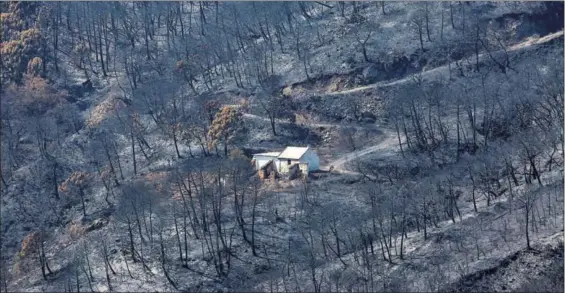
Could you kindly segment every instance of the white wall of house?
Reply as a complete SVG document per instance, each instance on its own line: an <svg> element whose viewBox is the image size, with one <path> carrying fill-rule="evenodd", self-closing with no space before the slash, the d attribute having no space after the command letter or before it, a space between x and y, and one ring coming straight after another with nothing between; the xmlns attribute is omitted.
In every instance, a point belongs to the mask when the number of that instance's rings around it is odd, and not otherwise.
<svg viewBox="0 0 565 293"><path fill-rule="evenodd" d="M302 162L301 160L285 159L278 159L277 164L277 170L281 173L288 173L291 166ZM290 165L289 163L290 160Z"/></svg>
<svg viewBox="0 0 565 293"><path fill-rule="evenodd" d="M315 152L310 149L308 149L308 150L303 156L300 161L300 162L304 163L308 163L308 171L312 171L319 170L320 167L319 158Z"/></svg>
<svg viewBox="0 0 565 293"><path fill-rule="evenodd" d="M292 165L300 163L304 163L308 164L308 172L312 171L319 170L320 167L319 158L315 152L310 149L298 160L290 160L290 166L288 163L289 159L278 159L276 163L278 171L282 173L287 173Z"/></svg>

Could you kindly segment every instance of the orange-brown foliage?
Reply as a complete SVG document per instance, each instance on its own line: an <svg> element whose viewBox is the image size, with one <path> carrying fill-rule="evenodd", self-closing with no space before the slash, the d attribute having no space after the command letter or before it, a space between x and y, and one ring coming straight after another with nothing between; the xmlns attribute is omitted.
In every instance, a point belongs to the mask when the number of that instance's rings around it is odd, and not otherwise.
<svg viewBox="0 0 565 293"><path fill-rule="evenodd" d="M59 185L58 189L62 192L69 192L70 186L74 186L80 189L81 188L86 188L90 183L91 176L88 173L80 171L75 171L64 181Z"/></svg>
<svg viewBox="0 0 565 293"><path fill-rule="evenodd" d="M93 127L99 124L105 119L107 115L111 113L115 110L118 109L124 105L124 102L114 96L111 96L96 106L91 113L91 115L87 121L87 126Z"/></svg>
<svg viewBox="0 0 565 293"><path fill-rule="evenodd" d="M30 75L35 77L40 75L40 72L43 64L43 60L42 59L38 57L35 57L29 61L27 66L27 70L26 73Z"/></svg>
<svg viewBox="0 0 565 293"><path fill-rule="evenodd" d="M22 246L20 252L20 256L24 256L32 254L38 249L41 237L39 236L41 236L39 232L30 232L22 241Z"/></svg>
<svg viewBox="0 0 565 293"><path fill-rule="evenodd" d="M12 85L7 89L5 97L18 106L33 114L41 114L51 109L64 103L67 95L67 91L59 91L56 89L44 79L38 76L24 75L24 81L23 85L19 86Z"/></svg>
<svg viewBox="0 0 565 293"><path fill-rule="evenodd" d="M166 185L164 185L164 181L167 177L167 173L165 172L151 172L147 174L144 177L146 181L147 182L153 185L156 191L160 194L166 194L167 192Z"/></svg>
<svg viewBox="0 0 565 293"><path fill-rule="evenodd" d="M76 239L80 238L80 236L84 235L87 228L79 223L72 222L68 229L68 232L72 240L76 240Z"/></svg>
<svg viewBox="0 0 565 293"><path fill-rule="evenodd" d="M224 138L237 130L238 125L241 120L241 112L237 108L229 106L223 106L220 110L216 115L209 129L208 134L211 140L208 144L208 148L211 149L219 142L219 140Z"/></svg>

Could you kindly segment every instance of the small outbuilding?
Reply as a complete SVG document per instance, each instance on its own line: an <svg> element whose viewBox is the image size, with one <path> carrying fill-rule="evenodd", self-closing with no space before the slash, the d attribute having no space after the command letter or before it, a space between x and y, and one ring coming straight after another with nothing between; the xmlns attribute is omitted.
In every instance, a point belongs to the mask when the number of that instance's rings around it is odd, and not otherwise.
<svg viewBox="0 0 565 293"><path fill-rule="evenodd" d="M272 178L276 178L277 174L275 164L273 160L269 160L267 164L264 165L258 169L258 174L259 178L264 179Z"/></svg>
<svg viewBox="0 0 565 293"><path fill-rule="evenodd" d="M255 166L256 170L260 169L271 161L273 161L276 163L277 158L280 153L281 152L269 152L265 153L261 153L255 154L253 155L253 159Z"/></svg>

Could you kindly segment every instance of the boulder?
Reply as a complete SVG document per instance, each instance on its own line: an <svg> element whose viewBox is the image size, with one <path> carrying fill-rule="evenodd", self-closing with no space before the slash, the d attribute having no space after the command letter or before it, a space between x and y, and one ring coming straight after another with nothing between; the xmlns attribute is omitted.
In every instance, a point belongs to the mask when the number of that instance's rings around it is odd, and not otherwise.
<svg viewBox="0 0 565 293"><path fill-rule="evenodd" d="M261 264L259 265L255 265L253 270L254 272L254 274L260 274L269 270L271 268L267 265L265 264Z"/></svg>
<svg viewBox="0 0 565 293"><path fill-rule="evenodd" d="M80 100L76 102L76 105L79 110L80 111L84 111L89 108L89 103Z"/></svg>
<svg viewBox="0 0 565 293"><path fill-rule="evenodd" d="M93 90L94 89L92 83L90 79L88 79L81 83L81 84L84 90L88 92Z"/></svg>
<svg viewBox="0 0 565 293"><path fill-rule="evenodd" d="M377 118L376 115L370 112L366 111L365 111L361 113L361 117L362 121L370 123L374 123L375 122Z"/></svg>
<svg viewBox="0 0 565 293"><path fill-rule="evenodd" d="M380 73L380 71L376 65L372 64L371 64L362 71L363 81L366 83L372 83L378 80Z"/></svg>
<svg viewBox="0 0 565 293"><path fill-rule="evenodd" d="M72 103L76 102L77 99L81 98L86 94L92 92L94 89L92 82L88 78L86 81L79 83L81 84L76 84L70 85L67 89L68 95L67 100Z"/></svg>
<svg viewBox="0 0 565 293"><path fill-rule="evenodd" d="M86 232L94 231L103 227L108 223L108 220L103 218L100 218L95 220L86 228Z"/></svg>
<svg viewBox="0 0 565 293"><path fill-rule="evenodd" d="M371 124L375 122L375 120L368 118L361 118L360 122L364 124Z"/></svg>

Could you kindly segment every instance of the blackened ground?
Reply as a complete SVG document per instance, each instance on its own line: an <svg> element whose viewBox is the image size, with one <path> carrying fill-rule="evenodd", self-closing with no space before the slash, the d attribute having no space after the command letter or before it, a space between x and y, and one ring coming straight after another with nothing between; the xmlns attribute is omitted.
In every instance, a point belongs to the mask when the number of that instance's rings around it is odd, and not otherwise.
<svg viewBox="0 0 565 293"><path fill-rule="evenodd" d="M529 250L525 249L517 252L505 258L496 266L465 276L455 283L448 286L445 291L450 292L564 292L563 282L564 278L563 263L563 243L561 240L558 245L554 246L550 245L539 246Z"/></svg>

